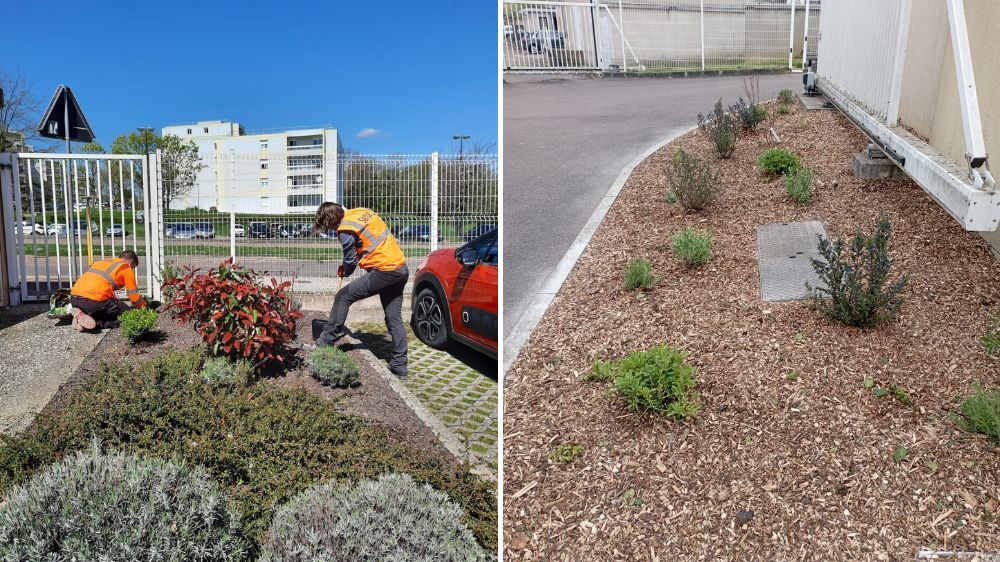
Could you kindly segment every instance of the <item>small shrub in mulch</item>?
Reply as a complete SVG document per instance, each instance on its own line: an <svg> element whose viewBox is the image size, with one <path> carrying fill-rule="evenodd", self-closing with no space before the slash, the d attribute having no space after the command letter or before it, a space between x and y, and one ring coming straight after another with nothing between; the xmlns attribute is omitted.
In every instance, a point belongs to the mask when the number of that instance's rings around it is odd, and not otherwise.
<svg viewBox="0 0 1000 562"><path fill-rule="evenodd" d="M571 463L583 453L583 446L576 444L560 444L549 455L550 460L560 463Z"/></svg>
<svg viewBox="0 0 1000 562"><path fill-rule="evenodd" d="M1000 313L994 316L992 323L992 326L981 339L987 354L993 357L997 357L1000 356Z"/></svg>
<svg viewBox="0 0 1000 562"><path fill-rule="evenodd" d="M95 441L87 448L71 455L39 472L23 485L10 490L0 508L0 557L4 560L172 560L235 561L248 560L252 545L244 536L239 514L230 509L228 499L202 469L169 460L141 459L115 451L104 452Z"/></svg>
<svg viewBox="0 0 1000 562"><path fill-rule="evenodd" d="M782 89L778 94L777 101L782 104L790 104L794 102L795 98L795 93L790 89Z"/></svg>
<svg viewBox="0 0 1000 562"><path fill-rule="evenodd" d="M788 194L799 203L806 204L811 200L812 190L812 185L814 177L813 171L806 167L803 167L792 173L785 176L785 183Z"/></svg>
<svg viewBox="0 0 1000 562"><path fill-rule="evenodd" d="M484 562L490 558L464 523L462 509L442 493L424 484L419 484L406 474L388 473L373 479L365 479L355 484L332 481L307 489L278 510L264 542L263 562L275 562L293 560L318 560L334 562L357 560L432 560L446 562Z"/></svg>
<svg viewBox="0 0 1000 562"><path fill-rule="evenodd" d="M894 281L890 281L889 241L891 236L891 223L883 213L876 222L874 234L868 235L857 229L848 248L843 239L839 238L832 242L825 238L820 238L818 249L821 259L811 258L812 266L824 285L815 287L807 282L807 289L813 293L813 306L828 318L854 327L871 327L883 324L895 318L904 302L902 292L907 282L908 276L904 274Z"/></svg>
<svg viewBox="0 0 1000 562"><path fill-rule="evenodd" d="M751 102L747 103L741 96L737 102L729 107L729 112L736 117L742 131L753 131L766 117L767 113L766 109L763 105Z"/></svg>
<svg viewBox="0 0 1000 562"><path fill-rule="evenodd" d="M711 258L712 237L710 232L706 231L699 231L691 227L689 227L672 237L671 244L673 250L682 260L689 267L702 265L708 262Z"/></svg>
<svg viewBox="0 0 1000 562"><path fill-rule="evenodd" d="M720 190L719 172L679 147L666 170L667 178L671 189L666 200L679 202L686 208L692 210L701 210L716 199Z"/></svg>
<svg viewBox="0 0 1000 562"><path fill-rule="evenodd" d="M776 109L776 113L780 115L786 115L791 113L790 105L783 103L778 103Z"/></svg>
<svg viewBox="0 0 1000 562"><path fill-rule="evenodd" d="M201 368L201 376L204 381L212 386L245 386L252 381L254 374L254 369L251 363L245 359L233 360L227 357L208 357Z"/></svg>
<svg viewBox="0 0 1000 562"><path fill-rule="evenodd" d="M981 386L977 386L975 393L962 399L960 406L960 415L954 416L955 421L966 431L982 433L989 437L994 442L1000 445L1000 389L992 390L984 390Z"/></svg>
<svg viewBox="0 0 1000 562"><path fill-rule="evenodd" d="M798 171L801 166L800 160L798 156L787 150L778 148L773 148L766 151L759 156L757 162L759 167L767 173L775 175L786 175Z"/></svg>
<svg viewBox="0 0 1000 562"><path fill-rule="evenodd" d="M143 339L154 329L157 319L157 313L147 308L127 310L119 316L120 327L122 335L132 344L136 344Z"/></svg>
<svg viewBox="0 0 1000 562"><path fill-rule="evenodd" d="M595 361L589 380L612 381L619 394L625 399L630 410L649 410L679 419L696 416L700 409L698 393L692 390L696 383L694 368L686 363L687 353L665 345L645 351L637 352L617 361Z"/></svg>
<svg viewBox="0 0 1000 562"><path fill-rule="evenodd" d="M650 289L657 283L657 278L651 272L651 263L647 260L642 259L630 261L626 269L624 287L629 290L639 289L646 290Z"/></svg>
<svg viewBox="0 0 1000 562"><path fill-rule="evenodd" d="M714 110L707 116L699 113L697 117L698 127L708 138L716 149L720 157L724 159L729 158L734 152L738 136L739 124L734 116L723 109L721 97L715 105Z"/></svg>
<svg viewBox="0 0 1000 562"><path fill-rule="evenodd" d="M309 354L308 363L312 375L321 383L328 386L344 388L353 387L360 385L360 367L347 353L340 349L332 346L322 346L316 348Z"/></svg>
<svg viewBox="0 0 1000 562"><path fill-rule="evenodd" d="M175 459L203 467L234 501L253 540L258 538L270 522L274 508L322 479L355 481L389 472L402 472L447 494L464 509L464 519L485 549L497 548L497 505L493 487L447 458L437 458L392 442L386 431L338 410L338 406L300 387L286 388L263 379L248 386L212 386L201 376L204 358L202 351L173 352L136 365L110 364L71 394L59 415L37 418L32 434L0 439L0 496L47 463L87 447L94 436L110 447L152 458Z"/></svg>

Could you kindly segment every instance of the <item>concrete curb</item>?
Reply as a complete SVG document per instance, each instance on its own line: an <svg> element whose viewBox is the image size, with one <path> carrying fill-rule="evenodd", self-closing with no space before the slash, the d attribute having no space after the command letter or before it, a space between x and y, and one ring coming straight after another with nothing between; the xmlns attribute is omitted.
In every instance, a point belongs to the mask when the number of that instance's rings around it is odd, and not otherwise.
<svg viewBox="0 0 1000 562"><path fill-rule="evenodd" d="M362 346L360 341L347 335L340 341L354 346L374 370L387 381L389 385L425 425L434 433L445 448L460 462L469 462L471 466L471 472L490 482L496 482L496 475L487 467L475 461L474 455L467 455L461 440L438 419L405 385L401 380L390 372L387 366L368 349Z"/></svg>
<svg viewBox="0 0 1000 562"><path fill-rule="evenodd" d="M676 128L670 131L667 137L654 145L638 156L623 168L584 226L547 280L538 294L534 296L509 334L504 333L504 358L503 373L506 373L517 357L520 351L541 319L575 265L635 168L648 157L666 145L697 127L693 126L684 128Z"/></svg>

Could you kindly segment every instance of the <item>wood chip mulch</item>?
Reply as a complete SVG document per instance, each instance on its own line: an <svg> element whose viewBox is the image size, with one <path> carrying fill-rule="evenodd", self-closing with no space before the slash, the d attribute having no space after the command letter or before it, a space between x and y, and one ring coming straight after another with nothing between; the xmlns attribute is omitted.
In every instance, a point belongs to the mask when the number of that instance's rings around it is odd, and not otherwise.
<svg viewBox="0 0 1000 562"><path fill-rule="evenodd" d="M557 297L505 378L504 503L505 556L513 560L913 560L921 549L1000 552L1000 449L984 436L962 432L949 417L978 381L992 387L1000 383L999 364L985 354L980 340L1000 306L1000 269L985 240L961 227L911 180L858 181L851 173L850 157L869 141L838 112L795 109L793 114L769 118L758 132L740 139L733 158L721 161L698 130L661 149L637 167ZM755 232L757 224L821 220L830 236L849 236L858 226L870 231L881 210L892 218L894 271L910 273L906 302L896 323L868 331L829 322L801 302L775 304L760 301ZM606 383L583 381L594 359L616 358L663 343L686 349L697 371L703 411L687 423L628 411ZM678 145L719 167L725 188L719 200L698 214L666 202L665 167ZM782 181L761 175L755 157L776 144L769 128L817 174L814 201L802 207L787 196ZM686 269L670 251L670 236L688 226L712 231L714 259L701 269ZM646 293L621 288L627 262L647 258L661 281ZM891 395L879 398L863 382L870 377L882 388L894 383L908 391L914 404L906 407ZM570 464L555 463L548 456L559 444L583 444L583 454ZM893 459L897 447L908 449L901 463Z"/></svg>

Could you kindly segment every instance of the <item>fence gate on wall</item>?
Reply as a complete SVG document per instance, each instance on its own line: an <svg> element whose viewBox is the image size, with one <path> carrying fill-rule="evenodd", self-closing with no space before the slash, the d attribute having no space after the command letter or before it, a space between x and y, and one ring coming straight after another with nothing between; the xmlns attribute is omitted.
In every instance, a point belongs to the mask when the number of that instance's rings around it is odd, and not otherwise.
<svg viewBox="0 0 1000 562"><path fill-rule="evenodd" d="M138 254L140 262L137 282L141 290L154 298L159 298L160 250L159 234L161 227L159 198L160 176L158 155L62 154L38 153L0 153L0 183L3 193L2 208L8 243L8 265L12 302L45 301L58 289L68 289L93 261L115 256L124 249L131 249Z"/></svg>
<svg viewBox="0 0 1000 562"><path fill-rule="evenodd" d="M503 49L505 70L598 70L605 66L600 54L605 51L600 44L602 37L597 28L598 4L590 2L536 2L528 3L505 0L503 7Z"/></svg>

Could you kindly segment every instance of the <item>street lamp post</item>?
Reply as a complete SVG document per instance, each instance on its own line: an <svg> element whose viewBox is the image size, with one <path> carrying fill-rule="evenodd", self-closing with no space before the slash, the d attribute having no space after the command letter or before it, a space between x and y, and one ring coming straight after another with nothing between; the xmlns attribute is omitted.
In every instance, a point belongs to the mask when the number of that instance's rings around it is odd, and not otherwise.
<svg viewBox="0 0 1000 562"><path fill-rule="evenodd" d="M460 159L462 159L464 145L464 141L470 139L470 135L454 135L453 140L460 140Z"/></svg>

